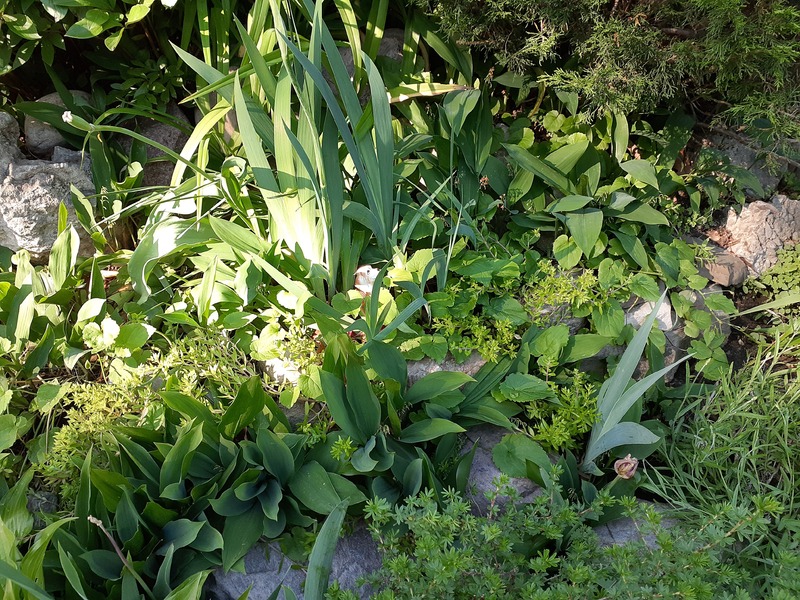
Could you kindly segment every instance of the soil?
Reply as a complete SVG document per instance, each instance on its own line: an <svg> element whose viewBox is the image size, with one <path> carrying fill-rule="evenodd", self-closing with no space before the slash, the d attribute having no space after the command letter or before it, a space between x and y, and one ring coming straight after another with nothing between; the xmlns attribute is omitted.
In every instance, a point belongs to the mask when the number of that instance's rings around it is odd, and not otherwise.
<svg viewBox="0 0 800 600"><path fill-rule="evenodd" d="M731 333L723 347L728 359L736 371L743 368L750 358L755 355L758 344L752 340L749 332L763 327L764 323L758 320L761 317L757 314L737 316L731 320ZM738 311L745 311L769 301L769 299L757 293L739 293L734 298L734 303Z"/></svg>

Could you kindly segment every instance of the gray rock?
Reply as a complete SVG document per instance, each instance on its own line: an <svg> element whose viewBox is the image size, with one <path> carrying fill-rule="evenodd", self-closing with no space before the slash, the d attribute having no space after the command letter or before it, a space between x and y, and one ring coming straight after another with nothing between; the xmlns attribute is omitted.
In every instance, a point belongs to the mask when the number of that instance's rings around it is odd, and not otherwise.
<svg viewBox="0 0 800 600"><path fill-rule="evenodd" d="M730 209L725 227L730 240L725 245L729 251L742 259L747 265L752 275L759 276L766 270L777 263L777 252L786 245L800 242L800 201L791 199L783 195L775 195L770 203L758 201L746 205L738 215Z"/></svg>
<svg viewBox="0 0 800 600"><path fill-rule="evenodd" d="M648 548L653 549L657 547L655 535L651 533L644 534L640 521L625 517L597 527L594 530L598 537L601 547L621 545L631 542L643 540ZM657 513L663 513L667 510L666 506L645 501L639 500L639 503L651 506ZM677 525L677 519L667 518L661 517L661 527L669 528Z"/></svg>
<svg viewBox="0 0 800 600"><path fill-rule="evenodd" d="M24 126L26 148L32 153L40 157L51 157L54 147L63 145L65 140L61 133L55 128L47 123L39 121L30 116L26 116ZM66 107L58 93L54 92L39 98L37 102L53 104L62 107ZM73 96L88 103L91 95L79 90L69 90Z"/></svg>
<svg viewBox="0 0 800 600"><path fill-rule="evenodd" d="M91 159L90 155L77 150L73 150L59 146L57 146L53 149L52 158L52 162L57 163L66 163L79 165L81 166L86 177L90 179L92 178L91 166Z"/></svg>
<svg viewBox="0 0 800 600"><path fill-rule="evenodd" d="M20 132L17 122L12 115L4 111L0 111L0 175L4 175L8 172L8 168L11 163L16 161L22 159L22 154L18 148L18 144Z"/></svg>
<svg viewBox="0 0 800 600"><path fill-rule="evenodd" d="M465 373L473 377L487 362L478 352L474 352L462 363L457 363L453 357L448 353L444 360L440 363L428 358L417 361L408 362L408 386L412 385L419 380L430 373L442 371L457 371Z"/></svg>
<svg viewBox="0 0 800 600"><path fill-rule="evenodd" d="M782 177L787 172L787 166L782 163L773 167L777 172L772 172L766 162L754 148L732 137L714 134L708 138L707 143L721 152L727 157L731 164L746 169L756 177L764 190L765 198L774 193ZM759 143L753 140L753 146L757 147Z"/></svg>
<svg viewBox="0 0 800 600"><path fill-rule="evenodd" d="M468 430L465 436L468 443L463 447L462 453L469 452L476 443L477 447L467 484L466 497L473 505L476 514L485 515L490 507L486 494L496 489L495 480L503 474L492 459L492 450L502 439L505 435L513 433L495 425L482 425ZM509 483L519 494L522 503L529 503L541 493L541 489L529 479L517 478L512 478Z"/></svg>
<svg viewBox="0 0 800 600"><path fill-rule="evenodd" d="M145 119L138 123L138 130L140 134L180 154L189 137L182 129L155 119ZM169 186L174 168L174 162L166 158L164 153L151 145L147 145L146 150L148 162L144 165L141 185L162 187ZM191 130L191 124L189 120L177 104L172 102L167 109L168 114L178 122L184 123L187 129ZM122 145L126 152L130 152L132 145L132 138L123 138Z"/></svg>
<svg viewBox="0 0 800 600"><path fill-rule="evenodd" d="M95 251L90 238L78 223L71 199L70 184L74 185L86 194L94 194L94 186L80 164L18 159L11 162L0 176L0 244L14 251L24 248L30 252L32 261L40 264L46 262L57 235L58 214L59 204L63 201L68 210L68 222L75 226L81 239L80 256L91 256ZM15 148L0 150L0 155L14 155ZM5 142L9 136L4 136Z"/></svg>
<svg viewBox="0 0 800 600"><path fill-rule="evenodd" d="M707 238L703 239L688 237L684 240L691 244L705 245L712 255L711 260L702 260L698 265L698 274L724 287L733 287L740 286L748 278L748 268L744 261L731 252L718 245Z"/></svg>
<svg viewBox="0 0 800 600"><path fill-rule="evenodd" d="M633 325L637 329L641 326L650 315L655 307L657 302L653 301L646 301L633 295L632 297L623 307L625 310L625 324ZM676 323L676 317L668 297L661 303L656 318L656 326L663 331L668 331L674 328Z"/></svg>
<svg viewBox="0 0 800 600"><path fill-rule="evenodd" d="M303 598L302 588L306 575L304 568L285 556L277 543L272 542L266 545L257 545L245 557L245 573L214 571L206 587L207 597L214 600L236 600L251 586L249 598L258 599L266 598L278 587L283 585L292 589L299 599ZM359 526L353 533L340 538L333 559L330 583L337 581L342 589L357 590L361 598L369 597L369 589L357 589L356 579L380 568L381 558L377 546L364 526ZM286 598L282 590L278 599Z"/></svg>

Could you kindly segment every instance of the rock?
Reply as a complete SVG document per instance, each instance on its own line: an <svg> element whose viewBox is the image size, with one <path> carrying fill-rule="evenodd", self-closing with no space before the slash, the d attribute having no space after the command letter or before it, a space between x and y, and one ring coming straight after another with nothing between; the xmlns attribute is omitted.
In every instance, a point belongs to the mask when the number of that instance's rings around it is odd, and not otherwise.
<svg viewBox="0 0 800 600"><path fill-rule="evenodd" d="M502 473L492 460L492 450L501 440L504 436L512 432L494 425L483 425L470 429L464 434L468 443L463 447L462 453L470 452L474 443L478 445L474 457L467 484L466 497L473 505L476 514L484 515L488 512L489 502L485 494L496 489L495 481ZM541 489L529 479L511 478L510 485L519 493L522 503L529 503L541 493Z"/></svg>
<svg viewBox="0 0 800 600"><path fill-rule="evenodd" d="M800 242L800 201L790 199L783 195L775 195L770 203L758 201L746 205L738 216L733 209L730 209L725 227L728 239L725 245L729 251L742 259L748 267L752 275L759 276L766 270L777 263L777 252L786 245Z"/></svg>
<svg viewBox="0 0 800 600"><path fill-rule="evenodd" d="M86 177L90 179L92 178L91 166L91 158L88 153L84 155L81 151L68 149L57 145L53 150L52 157L52 162L57 163L69 163L79 165L81 166Z"/></svg>
<svg viewBox="0 0 800 600"><path fill-rule="evenodd" d="M735 138L728 136L715 134L710 136L706 143L719 151L727 157L731 164L747 170L757 178L763 189L766 197L774 193L781 179L787 170L786 164L782 164L775 167L779 171L773 174L763 158L759 157L758 151ZM753 145L758 147L758 142L753 139Z"/></svg>
<svg viewBox="0 0 800 600"><path fill-rule="evenodd" d="M244 557L245 573L214 571L206 587L207 598L218 600L236 600L251 586L249 598L259 599L266 598L281 584L291 588L299 600L303 598L302 586L305 581L305 571L293 561L284 555L277 543L273 542L266 545L257 545ZM378 569L381 565L381 558L377 546L364 526L360 526L352 533L339 539L333 559L330 583L337 581L342 589L357 590L356 582L358 578ZM370 598L370 590L362 589L357 591L362 598ZM286 598L282 590L278 599Z"/></svg>
<svg viewBox="0 0 800 600"><path fill-rule="evenodd" d="M433 372L446 371L459 371L471 376L474 376L487 362L478 352L474 352L462 363L457 363L453 357L448 353L444 360L440 364L430 358L426 358L418 361L413 361L408 363L408 386L412 385L423 377Z"/></svg>
<svg viewBox="0 0 800 600"><path fill-rule="evenodd" d="M636 541L643 540L649 549L657 549L656 536L650 533L643 534L640 523L628 517L624 517L599 526L594 529L601 547L617 546ZM641 504L651 505L657 513L662 513L668 510L666 506L645 501L637 500ZM678 523L677 519L669 518L661 518L661 524L662 528L670 528Z"/></svg>
<svg viewBox="0 0 800 600"><path fill-rule="evenodd" d="M68 211L68 222L75 226L81 239L79 256L91 256L94 252L94 245L77 220L71 199L70 184L74 185L85 194L94 194L94 186L81 165L71 162L53 162L41 160L23 160L16 147L16 137L4 132L1 139L0 157L9 156L12 160L0 175L0 245L15 251L23 248L29 250L33 263L42 264L46 262L57 235L59 204L63 201ZM9 140L14 137L14 148L8 148Z"/></svg>
<svg viewBox="0 0 800 600"><path fill-rule="evenodd" d="M22 159L22 154L18 148L19 134L19 127L16 121L12 115L4 111L0 111L0 176L5 176L11 163L16 161Z"/></svg>
<svg viewBox="0 0 800 600"><path fill-rule="evenodd" d="M189 137L181 128L155 119L147 119L139 122L139 133L144 136L180 154ZM146 150L148 162L144 165L141 186L149 186L164 187L169 185L175 165L171 159L157 160L165 156L161 151L151 145L147 145ZM189 120L177 104L173 101L167 108L168 114L174 118L177 122L184 123L186 129L191 130L192 126ZM122 140L122 145L126 152L130 153L133 141L131 137Z"/></svg>
<svg viewBox="0 0 800 600"><path fill-rule="evenodd" d="M57 129L49 124L37 120L30 116L26 116L24 124L25 138L25 146L32 153L40 157L49 158L52 154L54 148L65 144L65 139ZM54 92L39 98L37 102L49 103L66 108L64 103L58 93ZM73 97L88 103L91 95L81 90L69 90Z"/></svg>
<svg viewBox="0 0 800 600"><path fill-rule="evenodd" d="M682 236L682 240L688 244L699 246L704 246L711 255L710 259L699 259L698 274L709 280L724 287L736 287L742 285L748 276L748 269L744 261L709 238L690 236Z"/></svg>
<svg viewBox="0 0 800 600"><path fill-rule="evenodd" d="M630 300L623 305L625 312L625 325L629 324L638 330L645 321L652 313L657 303L656 301L646 301L633 295ZM676 318L668 297L663 300L656 317L656 326L663 331L668 331L674 328L676 323Z"/></svg>

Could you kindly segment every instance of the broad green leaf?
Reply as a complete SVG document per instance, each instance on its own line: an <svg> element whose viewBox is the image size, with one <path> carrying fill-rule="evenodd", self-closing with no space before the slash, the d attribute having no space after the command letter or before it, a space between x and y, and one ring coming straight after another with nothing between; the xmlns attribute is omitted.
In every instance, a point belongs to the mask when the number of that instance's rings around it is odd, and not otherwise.
<svg viewBox="0 0 800 600"><path fill-rule="evenodd" d="M629 135L629 127L627 119L624 113L615 112L613 115L613 131L612 142L614 157L618 162L622 162L628 147Z"/></svg>
<svg viewBox="0 0 800 600"><path fill-rule="evenodd" d="M90 9L83 18L72 25L64 34L65 37L80 39L89 39L100 35L104 30L104 26L112 16L107 11L96 9Z"/></svg>
<svg viewBox="0 0 800 600"><path fill-rule="evenodd" d="M670 223L664 214L647 204L636 201L629 204L622 210L618 212L608 213L624 220L641 223L648 225L669 225Z"/></svg>
<svg viewBox="0 0 800 600"><path fill-rule="evenodd" d="M329 584L333 558L342 524L349 504L348 500L342 500L330 513L323 524L314 543L309 559L309 565L304 590L304 597L308 600L324 600Z"/></svg>
<svg viewBox="0 0 800 600"><path fill-rule="evenodd" d="M163 537L164 548L170 545L176 550L189 545L194 542L204 525L204 521L193 521L184 518L173 521L164 526L162 531Z"/></svg>
<svg viewBox="0 0 800 600"><path fill-rule="evenodd" d="M587 208L570 212L565 214L565 222L577 246L583 251L584 255L589 256L601 233L603 221L603 214L602 210L595 208Z"/></svg>
<svg viewBox="0 0 800 600"><path fill-rule="evenodd" d="M588 196L574 195L569 195L556 200L547 207L547 211L552 213L557 212L565 213L584 208L588 204L593 201L593 198Z"/></svg>
<svg viewBox="0 0 800 600"><path fill-rule="evenodd" d="M564 194L574 194L574 186L570 180L563 174L551 166L518 145L508 144L503 144L512 160L520 167L534 174Z"/></svg>
<svg viewBox="0 0 800 600"><path fill-rule="evenodd" d="M405 396L405 402L412 405L426 400L430 400L441 394L458 389L466 383L476 381L470 376L461 372L440 371L426 375L414 384L407 392Z"/></svg>
<svg viewBox="0 0 800 600"><path fill-rule="evenodd" d="M556 150L550 154L545 159L546 162L552 165L562 173L567 174L576 166L578 162L588 149L590 144L588 140L584 140L571 143Z"/></svg>
<svg viewBox="0 0 800 600"><path fill-rule="evenodd" d="M645 249L641 241L638 237L617 231L615 231L614 235L620 242L625 250L638 265L644 269L649 270L649 258Z"/></svg>
<svg viewBox="0 0 800 600"><path fill-rule="evenodd" d="M127 26L132 24L140 21L146 17L150 13L150 8L149 4L144 3L142 4L137 4L133 5L127 15Z"/></svg>
<svg viewBox="0 0 800 600"><path fill-rule="evenodd" d="M248 380L240 389L232 404L228 407L220 421L219 429L227 438L232 439L243 429L251 425L257 416L263 412L266 403L265 399L266 393L263 388L261 377L256 375Z"/></svg>
<svg viewBox="0 0 800 600"><path fill-rule="evenodd" d="M165 457L159 477L160 489L162 496L178 500L182 499L186 496L182 489L184 479L191 463L194 452L202 441L203 435L201 424L194 424L188 429L183 431Z"/></svg>
<svg viewBox="0 0 800 600"><path fill-rule="evenodd" d="M255 544L261 536L263 531L262 525L263 513L260 505L256 504L244 513L226 518L223 530L222 567L225 572L229 571Z"/></svg>
<svg viewBox="0 0 800 600"><path fill-rule="evenodd" d="M56 291L60 290L73 270L77 260L80 242L77 231L75 231L74 227L70 226L59 234L52 248L49 260L49 268Z"/></svg>
<svg viewBox="0 0 800 600"><path fill-rule="evenodd" d="M256 444L263 454L264 460L264 465L268 472L275 476L282 485L286 484L294 473L295 467L294 457L291 451L284 441L276 434L265 427L260 427L257 432Z"/></svg>
<svg viewBox="0 0 800 600"><path fill-rule="evenodd" d="M533 375L525 373L512 373L507 376L503 383L499 386L498 391L504 398L516 402L528 402L551 398L555 398L555 394L548 384L543 380Z"/></svg>
<svg viewBox="0 0 800 600"><path fill-rule="evenodd" d="M603 348L611 343L613 338L596 334L579 334L571 337L561 358L562 363L576 362L596 355Z"/></svg>
<svg viewBox="0 0 800 600"><path fill-rule="evenodd" d="M343 501L347 501L349 505L365 502L366 498L354 484L340 475L328 472L317 461L310 461L299 470L289 483L289 487L296 498L311 510L320 514L330 514Z"/></svg>
<svg viewBox="0 0 800 600"><path fill-rule="evenodd" d="M363 443L378 431L380 427L381 409L379 402L362 367L353 361L349 361L345 369L346 379L346 395L350 413L359 431L359 437L354 439L359 443Z"/></svg>
<svg viewBox="0 0 800 600"><path fill-rule="evenodd" d="M135 291L140 294L139 302L146 300L151 292L147 279L157 262L177 251L208 242L216 237L215 233L206 219L196 223L189 219L179 219L172 216L149 227L131 256L128 266L132 285Z"/></svg>
<svg viewBox="0 0 800 600"><path fill-rule="evenodd" d="M496 466L505 474L511 477L520 478L527 477L526 461L531 461L545 471L549 471L552 464L547 454L538 443L532 440L528 436L521 434L508 434L492 449L492 459Z"/></svg>
<svg viewBox="0 0 800 600"><path fill-rule="evenodd" d="M636 180L640 181L649 185L658 190L659 186L654 165L647 160L635 159L620 164L620 167L629 174Z"/></svg>
<svg viewBox="0 0 800 600"><path fill-rule="evenodd" d="M213 571L209 570L205 570L193 574L185 580L176 588L166 596L165 600L199 600L202 596L204 583L208 576Z"/></svg>
<svg viewBox="0 0 800 600"><path fill-rule="evenodd" d="M449 92L442 101L442 106L446 117L451 127L451 139L455 138L459 135L467 117L477 105L481 95L481 91L476 89L469 90Z"/></svg>
<svg viewBox="0 0 800 600"><path fill-rule="evenodd" d="M628 445L641 445L652 444L659 441L660 437L638 423L628 422L622 422L617 424L606 433L600 437L591 448L584 459L585 462L592 461L602 454L619 446Z"/></svg>
<svg viewBox="0 0 800 600"><path fill-rule="evenodd" d="M18 569L3 560L0 560L0 578L13 582L17 586L38 600L53 600L53 597Z"/></svg>
<svg viewBox="0 0 800 600"><path fill-rule="evenodd" d="M620 335L625 324L625 314L618 301L612 299L606 306L596 307L592 309L592 321L599 335L615 338Z"/></svg>
<svg viewBox="0 0 800 600"><path fill-rule="evenodd" d="M714 311L722 311L728 314L734 314L736 311L736 307L731 299L720 293L715 294L710 294L704 297L704 301L707 308Z"/></svg>
<svg viewBox="0 0 800 600"><path fill-rule="evenodd" d="M465 431L465 429L453 422L442 418L433 418L424 420L410 425L401 431L400 437L400 441L407 443L418 443L428 441L442 436L449 433L459 433Z"/></svg>
<svg viewBox="0 0 800 600"><path fill-rule="evenodd" d="M142 347L156 330L150 324L130 322L125 324L120 327L119 332L115 340L114 344L116 348L123 348L129 350L135 350Z"/></svg>
<svg viewBox="0 0 800 600"><path fill-rule="evenodd" d="M580 261L582 256L582 251L575 242L573 238L567 236L562 234L553 241L553 254L562 269L567 270L571 269L577 265Z"/></svg>

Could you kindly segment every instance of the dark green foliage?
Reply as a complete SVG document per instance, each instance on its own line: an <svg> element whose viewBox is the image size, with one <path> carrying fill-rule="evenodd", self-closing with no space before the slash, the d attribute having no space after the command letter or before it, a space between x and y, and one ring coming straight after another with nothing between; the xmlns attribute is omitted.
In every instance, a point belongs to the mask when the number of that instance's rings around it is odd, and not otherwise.
<svg viewBox="0 0 800 600"><path fill-rule="evenodd" d="M499 65L520 73L534 74L558 89L579 92L594 108L605 107L623 111L649 111L667 101L710 98L729 108L729 116L749 122L760 119L758 126L765 137L798 132L798 100L800 89L800 8L788 0L678 0L670 2L577 0L569 3L549 0L416 0L439 17L440 27L453 40L487 50Z"/></svg>

